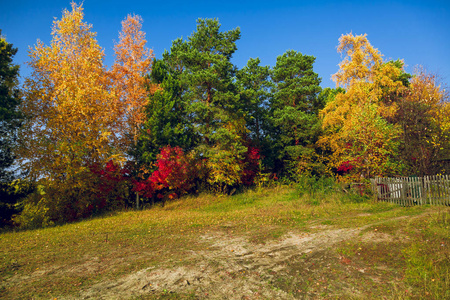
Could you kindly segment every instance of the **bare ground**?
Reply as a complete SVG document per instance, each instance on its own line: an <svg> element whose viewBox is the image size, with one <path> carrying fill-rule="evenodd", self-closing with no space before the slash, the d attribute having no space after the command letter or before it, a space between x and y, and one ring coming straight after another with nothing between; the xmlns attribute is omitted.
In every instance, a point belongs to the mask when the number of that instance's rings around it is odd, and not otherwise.
<svg viewBox="0 0 450 300"><path fill-rule="evenodd" d="M337 229L323 225L315 227L316 233L290 232L275 240L265 243L252 242L250 238L242 235L234 236L228 231L213 231L198 237L198 242L203 245L203 251L188 251L182 262L172 262L149 267L113 280L100 282L82 291L78 295L64 299L150 299L164 296L177 298L204 299L338 299L377 297L393 287L400 289L405 288L395 284L400 275L387 264L370 265L364 260L351 259L338 253L335 248L347 241L359 240L363 243L388 245L399 238L386 233L364 230L378 223L374 223L360 228ZM38 276L50 272L60 272L62 276L68 276L72 273L91 271L104 267L104 263L99 262L96 258L87 258L85 263L72 268L59 268L34 274ZM121 261L116 261L109 264L115 265Z"/></svg>

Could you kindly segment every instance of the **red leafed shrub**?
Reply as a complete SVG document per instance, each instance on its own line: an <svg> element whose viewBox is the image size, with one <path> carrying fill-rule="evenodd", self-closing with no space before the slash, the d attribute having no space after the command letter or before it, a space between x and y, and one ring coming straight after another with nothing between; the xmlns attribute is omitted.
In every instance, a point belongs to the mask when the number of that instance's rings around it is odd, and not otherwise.
<svg viewBox="0 0 450 300"><path fill-rule="evenodd" d="M151 180L157 185L158 189L166 189L168 194L169 198L177 197L177 193L179 195L186 193L192 186L191 169L190 164L182 149L179 147L173 147L167 146L160 151L156 165L158 169L151 175Z"/></svg>
<svg viewBox="0 0 450 300"><path fill-rule="evenodd" d="M342 175L348 174L353 171L354 171L358 168L360 168L362 162L362 158L360 157L358 157L355 159L342 162L340 166L338 167L337 172Z"/></svg>
<svg viewBox="0 0 450 300"><path fill-rule="evenodd" d="M162 200L176 198L181 195L187 193L193 186L194 173L193 166L180 147L173 147L167 146L161 149L161 153L158 155L156 165L157 169L145 180L136 181L134 189L136 191L142 196L147 198L151 198L156 195L156 197Z"/></svg>
<svg viewBox="0 0 450 300"><path fill-rule="evenodd" d="M259 167L260 159L259 149L252 147L248 147L243 161L244 167L243 173L241 179L242 183L247 186L250 186L254 184L254 180L259 171Z"/></svg>
<svg viewBox="0 0 450 300"><path fill-rule="evenodd" d="M339 167L338 166L337 172L339 173L346 174L350 172L354 167L351 161L343 161Z"/></svg>
<svg viewBox="0 0 450 300"><path fill-rule="evenodd" d="M148 178L147 180L143 179L137 180L133 180L133 191L137 192L139 195L145 198L152 198L155 193L156 189L156 185Z"/></svg>
<svg viewBox="0 0 450 300"><path fill-rule="evenodd" d="M104 209L114 209L125 204L126 198L126 192L130 173L127 168L123 168L118 164L111 160L107 162L106 166L102 167L97 164L90 167L91 172L94 176L93 184L95 199L88 207L88 211L100 211Z"/></svg>

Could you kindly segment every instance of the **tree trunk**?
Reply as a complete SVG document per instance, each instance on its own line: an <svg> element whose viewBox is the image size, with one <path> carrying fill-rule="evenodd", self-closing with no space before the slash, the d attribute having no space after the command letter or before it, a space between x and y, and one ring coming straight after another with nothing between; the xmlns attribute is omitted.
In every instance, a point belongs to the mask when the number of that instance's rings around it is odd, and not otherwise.
<svg viewBox="0 0 450 300"><path fill-rule="evenodd" d="M136 148L137 145L137 126L134 126L134 142ZM136 190L136 209L139 210L139 203L140 201L138 192Z"/></svg>

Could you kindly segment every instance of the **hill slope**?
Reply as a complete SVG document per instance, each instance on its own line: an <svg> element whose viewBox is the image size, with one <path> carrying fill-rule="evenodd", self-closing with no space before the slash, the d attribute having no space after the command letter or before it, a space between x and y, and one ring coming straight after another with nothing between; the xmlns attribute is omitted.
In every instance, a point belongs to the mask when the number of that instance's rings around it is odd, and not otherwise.
<svg viewBox="0 0 450 300"><path fill-rule="evenodd" d="M400 207L385 203L378 203L333 191L311 195L291 187L278 186L231 196L203 195L181 199L164 206L141 211L121 212L111 216L50 228L29 231L4 233L0 235L0 295L2 299L303 299L353 298L358 299L423 299L444 299L450 297L450 209L443 207Z"/></svg>

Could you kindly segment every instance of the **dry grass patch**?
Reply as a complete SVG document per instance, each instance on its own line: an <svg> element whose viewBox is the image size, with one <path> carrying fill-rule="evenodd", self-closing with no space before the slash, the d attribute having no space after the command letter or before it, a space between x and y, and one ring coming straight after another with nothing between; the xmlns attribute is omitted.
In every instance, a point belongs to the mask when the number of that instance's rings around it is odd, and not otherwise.
<svg viewBox="0 0 450 300"><path fill-rule="evenodd" d="M409 297L405 292L425 290L429 297L446 296L445 289L448 284L448 209L431 207L404 208L384 203L376 203L366 199L362 201L337 193L315 194L315 198L292 187L279 186L271 188L256 190L233 196L204 195L189 197L142 211L130 211L67 225L37 230L1 233L0 238L0 298L5 299L98 299L106 295L104 299L212 299L216 298L239 299L246 297L254 299L348 298ZM363 286L355 290L363 282Z"/></svg>

